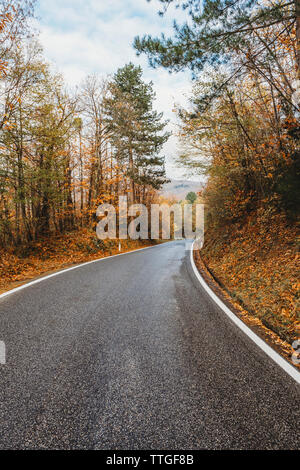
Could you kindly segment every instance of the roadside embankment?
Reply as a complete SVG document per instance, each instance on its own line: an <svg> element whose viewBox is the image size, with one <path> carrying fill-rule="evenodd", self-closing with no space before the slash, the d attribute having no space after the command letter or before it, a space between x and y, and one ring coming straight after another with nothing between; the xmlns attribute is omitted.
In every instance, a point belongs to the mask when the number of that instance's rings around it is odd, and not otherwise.
<svg viewBox="0 0 300 470"><path fill-rule="evenodd" d="M258 214L249 217L245 224L235 224L216 230L210 229L206 232L205 243L201 253L197 253L195 259L198 267L210 282L215 284L215 289L219 286L223 296L235 306L239 315L243 317L245 322L262 330L263 334L269 336L272 343L277 345L285 354L290 356L293 350L291 344L300 337L299 280L299 238L297 238L297 226L288 224L284 217L277 214L267 219Z"/></svg>

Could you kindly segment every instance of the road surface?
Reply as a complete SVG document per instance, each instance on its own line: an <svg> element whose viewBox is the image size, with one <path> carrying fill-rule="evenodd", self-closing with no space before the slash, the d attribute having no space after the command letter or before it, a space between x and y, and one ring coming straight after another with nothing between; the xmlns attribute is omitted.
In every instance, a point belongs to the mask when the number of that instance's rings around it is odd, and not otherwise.
<svg viewBox="0 0 300 470"><path fill-rule="evenodd" d="M7 364L0 366L0 449L118 449L155 450L174 449L291 449L299 447L299 389L297 384L244 334L213 302L195 277L184 242L178 241L90 264L43 281L0 300L0 340L5 341L7 350Z"/></svg>

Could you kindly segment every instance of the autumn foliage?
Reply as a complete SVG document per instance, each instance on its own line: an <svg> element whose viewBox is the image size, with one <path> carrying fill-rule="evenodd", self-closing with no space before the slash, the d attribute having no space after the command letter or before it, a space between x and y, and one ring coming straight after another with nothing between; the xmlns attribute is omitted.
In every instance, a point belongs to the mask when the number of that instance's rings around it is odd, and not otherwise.
<svg viewBox="0 0 300 470"><path fill-rule="evenodd" d="M152 245L152 242L148 240L143 241L123 240L120 246L118 240L98 240L94 229L86 228L82 228L62 234L50 235L40 238L39 240L15 247L0 248L0 292L16 287L39 276L76 265L80 263L102 258L116 254L122 253L136 249Z"/></svg>
<svg viewBox="0 0 300 470"><path fill-rule="evenodd" d="M253 315L261 320L262 324L278 334L281 339L291 344L299 335L300 328L299 309L299 296L300 290L299 275L299 238L297 241L297 227L286 223L284 215L275 212L267 214L261 209L257 212L252 214L241 224L237 222L228 226L224 226L223 230L216 231L209 229L206 235L206 242L201 254L204 262L218 282L232 295L233 299Z"/></svg>
<svg viewBox="0 0 300 470"><path fill-rule="evenodd" d="M217 72L208 69L194 84L189 109L176 109L181 122L180 135L182 146L179 163L186 169L206 175L207 182L202 194L206 204L206 224L208 228L203 254L208 267L226 289L255 316L290 343L299 336L299 294L297 229L299 218L300 157L299 140L300 135L299 116L299 83L297 79L297 45L295 25L284 21L252 31L252 43L237 45L234 65L241 70L232 80L230 68L220 67Z"/></svg>

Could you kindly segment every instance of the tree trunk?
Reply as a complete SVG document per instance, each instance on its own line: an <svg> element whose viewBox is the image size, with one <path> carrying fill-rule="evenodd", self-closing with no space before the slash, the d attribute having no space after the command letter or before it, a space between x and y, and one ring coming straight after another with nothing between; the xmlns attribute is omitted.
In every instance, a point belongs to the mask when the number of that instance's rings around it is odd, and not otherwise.
<svg viewBox="0 0 300 470"><path fill-rule="evenodd" d="M131 203L134 204L136 199L135 196L135 188L134 173L135 171L134 166L133 153L131 145L131 143L130 142L129 151L129 166L131 174L130 176L131 186Z"/></svg>

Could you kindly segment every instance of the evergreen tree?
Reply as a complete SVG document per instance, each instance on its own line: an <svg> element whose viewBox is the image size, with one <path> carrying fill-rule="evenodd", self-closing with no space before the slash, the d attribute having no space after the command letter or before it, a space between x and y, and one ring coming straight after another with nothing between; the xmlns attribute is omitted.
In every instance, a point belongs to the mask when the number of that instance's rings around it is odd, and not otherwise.
<svg viewBox="0 0 300 470"><path fill-rule="evenodd" d="M186 197L186 202L187 200L190 204L194 204L196 202L197 198L197 194L194 192L189 192Z"/></svg>
<svg viewBox="0 0 300 470"><path fill-rule="evenodd" d="M162 120L163 114L153 110L153 103L155 96L152 83L145 83L142 79L142 69L130 63L117 71L109 85L110 95L105 102L105 109L106 117L111 133L111 139L115 149L117 160L122 164L128 165L127 173L131 180L132 201L137 200L136 185L149 186L158 189L166 182L164 163L164 158L159 155L160 150L169 137L169 133L164 131L167 122Z"/></svg>
<svg viewBox="0 0 300 470"><path fill-rule="evenodd" d="M255 0L159 0L165 7L161 14L165 14L168 6L173 3L187 11L190 17L189 21L182 25L174 23L175 38L168 38L163 35L159 38L154 38L148 35L135 38L134 45L138 54L146 53L152 67L162 66L172 71L177 71L187 68L191 69L194 75L203 69L206 64L213 66L230 62L232 67L237 53L246 55L242 64L238 64L232 71L231 79L236 77L239 72L249 66L249 60L246 53L255 40L259 45L255 55L256 65L260 60L265 61L264 53L268 53L268 60L272 59L271 47L274 41L274 34L267 39L261 37L261 31L273 27L277 28L275 34L277 38L288 33L293 35L293 29L296 25L296 55L297 73L299 79L300 61L300 0L289 1L261 2Z"/></svg>

